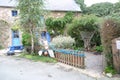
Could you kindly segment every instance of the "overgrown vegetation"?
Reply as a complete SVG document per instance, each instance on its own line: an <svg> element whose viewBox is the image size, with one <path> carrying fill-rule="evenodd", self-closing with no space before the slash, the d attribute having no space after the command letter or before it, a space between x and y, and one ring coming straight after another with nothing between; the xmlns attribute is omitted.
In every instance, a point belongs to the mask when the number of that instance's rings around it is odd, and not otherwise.
<svg viewBox="0 0 120 80"><path fill-rule="evenodd" d="M113 66L109 66L105 67L105 71L104 69L105 73L111 73L113 75L117 73L114 69Z"/></svg>
<svg viewBox="0 0 120 80"><path fill-rule="evenodd" d="M89 47L90 49L90 45L91 43L90 42L92 38L96 31L97 33L98 29L96 22L97 22L97 17L93 15L84 15L85 16L81 16L79 19L75 19L72 23L71 25L70 23L70 26L68 30L68 34L72 37L76 39L74 40L78 43L75 45L80 46L84 41L84 48L88 49Z"/></svg>
<svg viewBox="0 0 120 80"><path fill-rule="evenodd" d="M19 9L20 13L19 12L20 17L19 15L20 23L20 25L22 28L24 32L28 32L31 36L30 41L31 39L31 52L29 53L34 53L34 45L36 38L35 40L35 36L36 28L39 27L44 26L40 24L43 22L40 20L40 18L43 14L44 10L43 12L43 4L44 6L43 0L35 0L37 1L31 0L18 0L18 4L17 9Z"/></svg>
<svg viewBox="0 0 120 80"><path fill-rule="evenodd" d="M25 31L22 35L22 42L23 46L31 46L31 35L29 33L25 33Z"/></svg>
<svg viewBox="0 0 120 80"><path fill-rule="evenodd" d="M15 31L16 30L20 30L20 26L18 22L15 22L11 28L11 29Z"/></svg>
<svg viewBox="0 0 120 80"><path fill-rule="evenodd" d="M112 51L112 46L111 46L113 38L114 39L120 37L120 22L118 22L117 18L116 20L114 16L114 18L109 16L109 18L105 19L102 26L101 30L101 34L103 49L103 51L105 55L106 59L107 66L109 66L113 65L113 59L112 56L113 58Z"/></svg>
<svg viewBox="0 0 120 80"><path fill-rule="evenodd" d="M86 13L87 9L85 2L85 0L75 0L75 2L79 5L81 10L82 10L82 13Z"/></svg>
<svg viewBox="0 0 120 80"><path fill-rule="evenodd" d="M96 46L95 49L95 51L99 52L103 52L103 46L101 44L100 46Z"/></svg>
<svg viewBox="0 0 120 80"><path fill-rule="evenodd" d="M103 17L108 15L112 13L111 12L113 8L113 4L108 2L101 2L103 3L98 3L91 5L93 6L87 7L87 14L93 14L99 17Z"/></svg>
<svg viewBox="0 0 120 80"><path fill-rule="evenodd" d="M63 34L64 32L65 25L68 23L71 23L73 19L73 15L74 16L72 12L67 12L69 13L66 13L64 17L58 18L53 18L51 17L47 18L45 23L49 32L50 32L52 36L55 36Z"/></svg>
<svg viewBox="0 0 120 80"><path fill-rule="evenodd" d="M30 48L31 44L31 35L29 33L25 32L22 34L22 43L26 51L30 54L31 52L31 46ZM42 47L39 43L37 38L35 38L36 40L34 42L34 53L35 55L39 53L38 52L41 48ZM35 37L37 37L36 35Z"/></svg>
<svg viewBox="0 0 120 80"><path fill-rule="evenodd" d="M75 42L75 40L69 36L64 36L60 35L55 37L54 37L52 41L52 44L54 44L54 47L57 48L71 49L73 45Z"/></svg>
<svg viewBox="0 0 120 80"><path fill-rule="evenodd" d="M2 45L0 45L0 49L3 49Z"/></svg>
<svg viewBox="0 0 120 80"><path fill-rule="evenodd" d="M99 17L104 17L110 15L114 13L119 13L120 11L120 1L116 3L105 2L97 3L87 7L85 3L85 0L75 0L78 5L79 3L79 5L81 9L83 14L93 14Z"/></svg>

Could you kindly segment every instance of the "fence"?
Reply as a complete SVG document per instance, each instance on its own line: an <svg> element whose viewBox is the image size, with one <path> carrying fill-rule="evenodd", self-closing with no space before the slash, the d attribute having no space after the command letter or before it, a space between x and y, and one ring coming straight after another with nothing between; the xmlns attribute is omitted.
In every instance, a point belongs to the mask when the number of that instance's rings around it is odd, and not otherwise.
<svg viewBox="0 0 120 80"><path fill-rule="evenodd" d="M58 61L72 66L81 68L85 68L85 56L83 52L82 51L70 50L62 50L58 49L60 50L55 50L55 57Z"/></svg>

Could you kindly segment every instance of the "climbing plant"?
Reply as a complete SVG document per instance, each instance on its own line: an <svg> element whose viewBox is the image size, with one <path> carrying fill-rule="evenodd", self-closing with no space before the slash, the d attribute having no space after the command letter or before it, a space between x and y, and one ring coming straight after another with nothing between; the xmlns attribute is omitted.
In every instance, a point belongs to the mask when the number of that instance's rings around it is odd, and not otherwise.
<svg viewBox="0 0 120 80"><path fill-rule="evenodd" d="M64 32L65 25L68 23L71 23L73 19L73 15L74 16L72 12L67 12L69 13L66 13L64 17L57 18L53 18L51 17L47 18L45 23L47 27L47 28L51 34L52 32L53 30L54 32L55 37L57 35L63 34Z"/></svg>

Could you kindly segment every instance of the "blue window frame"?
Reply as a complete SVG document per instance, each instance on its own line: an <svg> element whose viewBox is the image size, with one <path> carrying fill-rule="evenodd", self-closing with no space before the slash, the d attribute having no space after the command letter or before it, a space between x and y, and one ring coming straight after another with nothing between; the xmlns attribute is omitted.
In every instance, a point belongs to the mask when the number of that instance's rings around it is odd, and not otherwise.
<svg viewBox="0 0 120 80"><path fill-rule="evenodd" d="M12 10L12 16L17 16L18 15L18 11L16 10Z"/></svg>

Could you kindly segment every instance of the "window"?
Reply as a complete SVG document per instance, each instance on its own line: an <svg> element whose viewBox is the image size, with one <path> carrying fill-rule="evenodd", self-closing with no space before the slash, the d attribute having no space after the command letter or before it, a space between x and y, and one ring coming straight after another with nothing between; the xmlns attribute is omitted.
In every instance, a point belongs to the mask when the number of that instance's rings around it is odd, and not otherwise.
<svg viewBox="0 0 120 80"><path fill-rule="evenodd" d="M19 33L16 29L14 32L13 30L13 38L19 38Z"/></svg>
<svg viewBox="0 0 120 80"><path fill-rule="evenodd" d="M16 10L12 10L12 16L17 16L18 15L18 11Z"/></svg>

